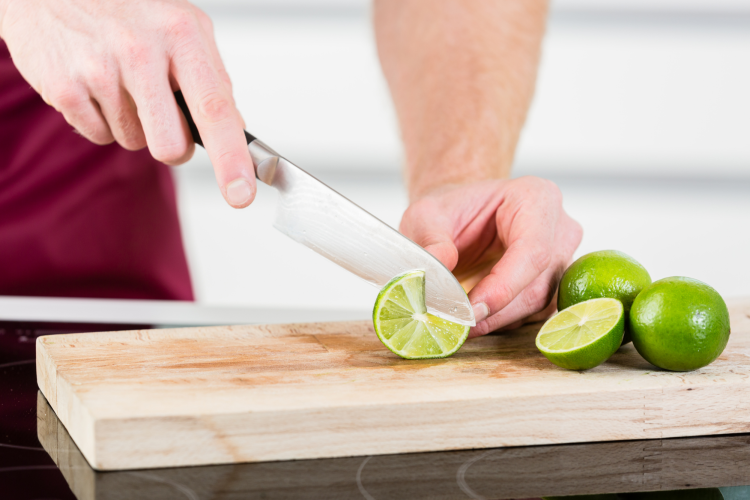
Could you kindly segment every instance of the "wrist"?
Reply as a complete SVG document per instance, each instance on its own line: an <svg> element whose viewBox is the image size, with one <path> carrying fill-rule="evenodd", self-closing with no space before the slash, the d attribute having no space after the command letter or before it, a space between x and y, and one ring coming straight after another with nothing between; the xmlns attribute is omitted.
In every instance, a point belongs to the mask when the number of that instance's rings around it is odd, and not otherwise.
<svg viewBox="0 0 750 500"><path fill-rule="evenodd" d="M482 159L474 158L464 159L446 159L439 161L426 162L419 165L407 165L406 172L407 189L411 203L427 196L482 181L493 180L509 179L511 173L510 162L500 162L495 158L488 158Z"/></svg>
<svg viewBox="0 0 750 500"><path fill-rule="evenodd" d="M410 199L413 201L445 187L463 185L485 180L510 178L515 146L516 137L502 131L496 125L486 124L480 127L465 127L462 132L455 131L447 132L435 131L431 134L418 136L411 134L403 134L406 152L406 178ZM451 136L457 139L446 139Z"/></svg>

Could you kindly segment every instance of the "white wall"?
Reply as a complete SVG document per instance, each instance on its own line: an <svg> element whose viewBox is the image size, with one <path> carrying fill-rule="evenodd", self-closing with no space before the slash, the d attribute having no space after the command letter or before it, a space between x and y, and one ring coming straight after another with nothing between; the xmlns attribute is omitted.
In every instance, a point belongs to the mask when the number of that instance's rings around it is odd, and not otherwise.
<svg viewBox="0 0 750 500"><path fill-rule="evenodd" d="M733 0L651 1L624 1L562 0L554 2L535 101L519 149L516 172L556 177L570 175L750 177L750 6L750 2ZM399 170L401 153L394 113L378 65L366 1L296 0L273 1L205 0L199 3L214 16L219 45L236 89L238 103L251 131L312 171Z"/></svg>

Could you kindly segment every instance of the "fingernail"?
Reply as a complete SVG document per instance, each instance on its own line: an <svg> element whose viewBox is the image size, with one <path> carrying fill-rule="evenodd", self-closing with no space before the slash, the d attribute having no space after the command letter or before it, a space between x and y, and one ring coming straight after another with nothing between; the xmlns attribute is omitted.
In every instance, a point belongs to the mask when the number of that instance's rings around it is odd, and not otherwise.
<svg viewBox="0 0 750 500"><path fill-rule="evenodd" d="M475 318L477 324L486 319L489 315L489 310L488 306L484 303L478 303L473 305L473 311Z"/></svg>
<svg viewBox="0 0 750 500"><path fill-rule="evenodd" d="M226 188L226 195L230 204L234 206L241 206L247 203L251 199L252 193L252 189L249 182L243 178L238 178L229 183Z"/></svg>

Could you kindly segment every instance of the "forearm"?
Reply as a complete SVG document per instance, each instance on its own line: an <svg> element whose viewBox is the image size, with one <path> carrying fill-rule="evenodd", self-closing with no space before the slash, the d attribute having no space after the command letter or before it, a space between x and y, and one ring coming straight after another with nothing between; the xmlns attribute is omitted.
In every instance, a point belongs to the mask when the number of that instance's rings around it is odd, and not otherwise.
<svg viewBox="0 0 750 500"><path fill-rule="evenodd" d="M413 201L442 186L469 183L477 180L509 177L516 145L533 93L542 36L544 31L547 3L543 0L376 0L374 18L379 55L397 110L406 156L406 175L410 197Z"/></svg>

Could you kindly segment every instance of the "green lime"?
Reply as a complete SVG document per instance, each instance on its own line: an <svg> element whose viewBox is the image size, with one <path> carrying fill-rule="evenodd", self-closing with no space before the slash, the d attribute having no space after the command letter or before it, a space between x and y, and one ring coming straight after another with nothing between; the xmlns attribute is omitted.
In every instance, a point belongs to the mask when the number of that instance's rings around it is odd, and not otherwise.
<svg viewBox="0 0 750 500"><path fill-rule="evenodd" d="M606 250L589 253L579 258L567 269L561 278L558 295L558 310L562 310L575 304L594 298L608 297L620 300L623 304L626 315L625 320L625 332L623 344L631 341L631 331L629 326L628 313L634 300L640 291L651 283L651 277L644 267L633 258L621 252L613 250Z"/></svg>
<svg viewBox="0 0 750 500"><path fill-rule="evenodd" d="M543 325L536 338L536 346L550 361L560 367L575 370L583 370L595 367L607 360L620 347L624 331L624 308L619 300L608 298L598 298L576 304L560 312L551 318Z"/></svg>
<svg viewBox="0 0 750 500"><path fill-rule="evenodd" d="M442 319L427 312L425 304L425 271L412 271L392 279L379 293L373 311L373 322L375 331L382 343L397 355L409 359L443 358L454 354L463 344L467 338L470 327Z"/></svg>
<svg viewBox="0 0 750 500"><path fill-rule="evenodd" d="M716 359L723 351L727 344L730 333L730 322L727 306L718 292L703 282L685 277L670 277L655 282L640 293L633 304L630 314L634 346L647 361L661 368L674 371L688 371L697 369L707 365Z"/></svg>

